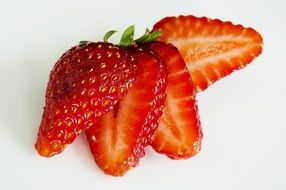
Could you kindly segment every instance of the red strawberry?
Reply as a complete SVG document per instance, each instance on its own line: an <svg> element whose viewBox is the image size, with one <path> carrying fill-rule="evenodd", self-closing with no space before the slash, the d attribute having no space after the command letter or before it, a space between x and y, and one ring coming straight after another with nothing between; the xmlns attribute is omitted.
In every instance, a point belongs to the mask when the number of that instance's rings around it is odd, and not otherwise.
<svg viewBox="0 0 286 190"><path fill-rule="evenodd" d="M143 50L135 50L134 55L135 62L137 62L139 71L138 78L133 84L127 95L122 98L117 107L101 117L100 120L86 131L87 138L89 142L90 148L99 167L107 174L115 176L123 176L131 167L135 167L138 163L139 159L144 155L144 148L150 140L158 124L158 118L160 117L164 104L167 72L165 66L160 58L150 53Z"/></svg>
<svg viewBox="0 0 286 190"><path fill-rule="evenodd" d="M46 101L38 135L38 138L35 146L39 154L46 157L50 157L63 151L66 146L74 141L75 137L98 120L98 118L113 108L121 98L126 93L137 76L137 67L132 56L124 50L118 47L108 43L87 43L72 48L64 54L56 63L50 75L46 95Z"/></svg>
<svg viewBox="0 0 286 190"><path fill-rule="evenodd" d="M192 16L180 16L178 17L167 17L155 24L153 30L160 30L161 34L162 34L158 40L174 44L178 48L184 59L190 72L197 91L205 90L210 85L221 78L228 75L234 71L242 68L252 61L257 56L262 52L263 40L260 34L251 28L245 28L240 25L235 25L230 22L224 22L216 19L212 20L205 17L199 18Z"/></svg>
<svg viewBox="0 0 286 190"><path fill-rule="evenodd" d="M160 42L152 42L143 46L152 50L158 54L165 62L168 68L167 89L167 95L165 103L166 107L163 109L163 113L159 121L159 125L151 143L152 146L157 152L162 153L173 159L189 158L197 153L200 149L202 134L199 118L197 111L198 109L196 104L194 87L191 80L191 77L186 67L185 63L178 50L178 49L171 44L167 44Z"/></svg>

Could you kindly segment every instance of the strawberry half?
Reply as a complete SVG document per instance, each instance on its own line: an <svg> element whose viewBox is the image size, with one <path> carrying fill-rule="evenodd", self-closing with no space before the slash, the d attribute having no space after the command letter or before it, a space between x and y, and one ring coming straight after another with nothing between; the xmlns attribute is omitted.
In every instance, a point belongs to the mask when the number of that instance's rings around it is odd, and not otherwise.
<svg viewBox="0 0 286 190"><path fill-rule="evenodd" d="M131 54L121 48L109 43L86 43L72 48L64 54L56 63L51 73L46 93L46 101L38 135L38 138L35 146L39 154L46 157L49 157L62 152L67 145L73 142L76 137L84 130L96 122L98 118L113 108L117 103L126 93L137 76L137 67Z"/></svg>
<svg viewBox="0 0 286 190"><path fill-rule="evenodd" d="M85 132L90 146L91 151L98 166L107 174L115 176L122 176L131 168L136 166L140 158L144 156L144 148L148 143L153 135L154 131L157 127L158 123L158 119L161 115L164 106L167 72L165 66L160 58L146 51L141 49L137 50L131 50L135 61L138 65L138 78L133 84L127 95L118 103L117 107L101 117L99 121L92 126Z"/></svg>
<svg viewBox="0 0 286 190"><path fill-rule="evenodd" d="M200 149L201 145L202 133L195 96L195 92L191 77L187 69L184 61L177 48L171 44L166 44L162 42L152 42L144 46L144 47L152 50L158 54L165 62L168 70L167 85L167 96L165 102L165 108L163 109L163 113L159 121L159 125L155 133L151 144L154 150L160 153L162 153L173 159L177 159L188 158L196 154Z"/></svg>
<svg viewBox="0 0 286 190"><path fill-rule="evenodd" d="M153 30L160 30L162 35L158 38L158 40L171 43L177 47L182 55L186 63L188 69L191 74L197 92L205 89L210 85L221 78L228 75L234 71L243 68L262 52L263 40L260 34L251 28L245 28L241 25L235 25L230 22L224 22L217 19L213 20L205 17L199 18L192 16L181 16L177 17L167 17L155 24Z"/></svg>

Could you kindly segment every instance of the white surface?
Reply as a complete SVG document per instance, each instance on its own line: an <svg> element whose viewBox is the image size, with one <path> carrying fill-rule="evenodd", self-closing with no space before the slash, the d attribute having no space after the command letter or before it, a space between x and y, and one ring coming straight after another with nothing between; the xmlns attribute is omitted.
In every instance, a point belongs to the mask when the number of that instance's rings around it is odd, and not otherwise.
<svg viewBox="0 0 286 190"><path fill-rule="evenodd" d="M281 190L286 189L285 173L286 169L286 126L284 118L286 102L285 54L286 14L284 1L256 0L230 0L148 1L86 1L38 1L34 0L16 1L0 1L0 151L0 189L101 189L116 189L120 190L143 189L204 189L237 190L270 189ZM105 32L111 29L122 30L132 24L136 24L138 33L142 33L146 26L150 27L162 17L180 14L191 14L228 20L255 28L262 34L265 44L263 54L245 69L237 72L215 84L206 91L198 95L198 104L204 131L204 135L202 151L194 158L184 161L173 161L155 153L150 148L137 169L133 169L120 179L105 175L97 168L89 151L84 136L79 138L61 154L49 159L42 158L36 154L33 145L35 141L44 102L44 94L49 73L54 63L64 51L82 40L100 40Z"/></svg>

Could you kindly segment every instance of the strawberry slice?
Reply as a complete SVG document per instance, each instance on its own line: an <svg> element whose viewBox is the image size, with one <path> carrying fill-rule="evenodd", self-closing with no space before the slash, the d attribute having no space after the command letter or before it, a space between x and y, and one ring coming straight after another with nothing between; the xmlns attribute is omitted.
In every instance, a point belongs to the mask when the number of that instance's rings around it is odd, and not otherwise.
<svg viewBox="0 0 286 190"><path fill-rule="evenodd" d="M144 47L152 50L158 54L165 62L168 70L167 85L167 96L165 102L165 108L163 109L163 113L159 121L159 125L154 135L153 140L151 143L153 149L159 153L162 153L173 159L177 159L188 158L195 155L200 149L202 135L202 131L197 111L198 109L196 103L194 87L191 80L191 77L187 69L184 61L176 47L171 44L167 44L160 42L152 42L144 46Z"/></svg>
<svg viewBox="0 0 286 190"><path fill-rule="evenodd" d="M101 117L99 121L97 122L86 131L86 135L90 146L91 151L98 166L107 174L115 176L123 176L131 167L135 167L138 163L139 159L144 156L144 148L150 140L158 124L158 119L162 112L164 105L167 72L165 66L160 58L148 52L139 49L140 50L131 50L135 60L138 64L138 78L133 84L127 95L123 97L121 101L117 104L117 108L112 110Z"/></svg>
<svg viewBox="0 0 286 190"><path fill-rule="evenodd" d="M196 91L200 91L205 89L210 85L221 78L228 75L234 71L243 68L262 52L263 40L260 34L251 28L245 28L241 25L235 25L230 22L224 22L217 19L213 20L205 17L199 18L192 16L180 16L178 17L167 17L155 24L153 30L160 30L161 35L158 40L171 43L177 47L182 55L186 63L188 69L191 74Z"/></svg>
<svg viewBox="0 0 286 190"><path fill-rule="evenodd" d="M76 137L83 131L97 121L100 116L111 110L118 101L126 94L132 83L137 77L137 65L133 60L132 55L125 50L109 43L89 43L76 46L68 51L57 61L50 75L46 95L46 102L39 130L38 137L35 147L41 156L49 157L62 152L67 145L73 142Z"/></svg>

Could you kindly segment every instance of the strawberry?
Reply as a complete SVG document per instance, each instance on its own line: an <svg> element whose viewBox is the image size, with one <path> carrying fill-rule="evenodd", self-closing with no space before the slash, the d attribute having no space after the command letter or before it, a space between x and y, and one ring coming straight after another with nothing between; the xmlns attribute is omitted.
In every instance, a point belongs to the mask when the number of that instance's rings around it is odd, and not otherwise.
<svg viewBox="0 0 286 190"><path fill-rule="evenodd" d="M163 113L159 121L159 125L155 133L151 144L154 150L160 153L162 153L173 159L189 158L197 153L200 149L202 135L202 131L198 114L198 109L196 103L194 87L191 78L184 61L176 47L171 44L166 44L162 42L152 42L144 45L144 47L152 50L158 54L165 62L168 70L167 85L167 95L165 103L166 107L163 109Z"/></svg>
<svg viewBox="0 0 286 190"><path fill-rule="evenodd" d="M167 72L165 66L160 58L147 51L140 49L135 51L133 47L132 53L138 65L138 78L133 84L127 95L123 97L121 101L117 105L117 107L101 117L99 121L97 122L86 131L86 135L90 146L91 151L98 166L107 174L115 176L122 176L131 168L137 165L140 158L144 156L144 148L150 140L158 124L158 119L162 112L164 105Z"/></svg>
<svg viewBox="0 0 286 190"><path fill-rule="evenodd" d="M228 75L234 71L243 68L262 52L263 40L260 34L251 28L245 28L241 25L235 25L230 22L224 22L217 19L213 20L205 17L199 18L192 16L181 16L177 17L166 17L154 25L153 30L159 30L162 34L158 39L158 40L171 43L177 47L182 55L186 63L188 69L191 74L196 91L200 91L205 89L210 85L221 78Z"/></svg>
<svg viewBox="0 0 286 190"><path fill-rule="evenodd" d="M35 147L41 156L49 157L62 152L67 145L73 142L78 135L98 120L98 118L113 108L117 103L126 93L137 76L137 64L135 64L133 56L125 50L107 42L100 43L84 43L72 48L62 55L55 65L51 72L46 93L46 100L43 114L39 130L38 137Z"/></svg>

